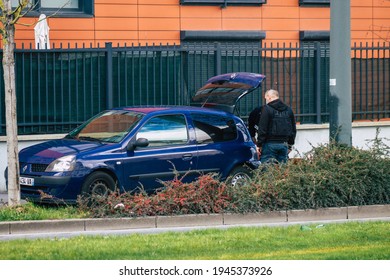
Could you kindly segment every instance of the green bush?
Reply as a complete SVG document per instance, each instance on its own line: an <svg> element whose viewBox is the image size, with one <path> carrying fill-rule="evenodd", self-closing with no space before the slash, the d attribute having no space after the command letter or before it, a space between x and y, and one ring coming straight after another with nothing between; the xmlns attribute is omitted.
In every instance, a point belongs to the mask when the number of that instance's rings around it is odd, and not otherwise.
<svg viewBox="0 0 390 280"><path fill-rule="evenodd" d="M164 182L164 187L155 193L149 195L144 192L119 194L114 193L105 198L101 197L88 198L89 204L83 199L79 199L79 207L90 212L94 217L117 216L143 216L233 212L242 213L289 209L309 209L381 204L390 204L390 148L378 137L371 143L371 147L367 150L342 146L334 143L326 144L315 147L301 158L290 160L287 164L275 165L266 165L261 169L254 171L253 178L246 184L238 186L227 185L212 174L203 175L196 181L192 183L183 183L178 177L171 181Z"/></svg>

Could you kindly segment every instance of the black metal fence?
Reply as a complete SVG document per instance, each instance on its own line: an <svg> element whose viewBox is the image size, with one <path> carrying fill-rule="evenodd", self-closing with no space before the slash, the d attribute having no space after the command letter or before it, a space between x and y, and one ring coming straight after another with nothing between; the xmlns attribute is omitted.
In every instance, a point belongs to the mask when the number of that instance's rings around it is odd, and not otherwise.
<svg viewBox="0 0 390 280"><path fill-rule="evenodd" d="M243 99L240 103L238 114L245 119L251 110L263 102L261 91L270 88L275 88L279 90L284 101L292 106L300 123L322 123L328 121L329 69L329 45L316 42L308 45L285 45L257 46L241 44L233 45L226 45L219 43L176 46L136 46L114 47L108 42L104 47L92 48L54 48L49 50L21 49L16 50L16 68L17 100L19 134L36 134L65 133L98 112L111 107L141 105L188 105L193 94L209 77L217 74L233 72L253 72L265 74L267 77L261 89ZM390 118L390 43L378 45L356 45L351 49L352 67L352 108L354 120L368 120ZM0 106L0 134L5 135L4 106ZM4 86L1 78L0 87L0 101L4 105Z"/></svg>

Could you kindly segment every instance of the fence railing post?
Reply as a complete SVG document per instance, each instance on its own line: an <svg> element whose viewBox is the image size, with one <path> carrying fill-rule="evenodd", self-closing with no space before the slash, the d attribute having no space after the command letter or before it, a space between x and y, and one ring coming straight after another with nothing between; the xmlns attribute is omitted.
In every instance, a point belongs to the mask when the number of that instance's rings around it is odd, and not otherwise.
<svg viewBox="0 0 390 280"><path fill-rule="evenodd" d="M316 123L319 124L321 123L321 46L320 42L316 41L314 47L315 45L315 71L314 76L315 82L314 80L315 87L316 107Z"/></svg>
<svg viewBox="0 0 390 280"><path fill-rule="evenodd" d="M215 75L219 75L222 74L222 68L221 63L222 65L221 43L217 42L215 44L215 59L214 57L215 65Z"/></svg>
<svg viewBox="0 0 390 280"><path fill-rule="evenodd" d="M239 52L241 44L227 48L224 44L211 44L196 43L178 47L182 55L177 57L172 54L172 46L162 47L150 46L143 48L133 45L127 49L120 48L110 43L94 48L80 48L62 47L49 50L36 50L30 45L30 49L15 49L16 61L17 97L21 108L18 112L18 128L20 134L45 133L64 133L80 124L91 113L95 113L99 110L118 106L124 101L134 105L146 101L152 105L159 105L169 103L189 104L192 95L203 83L205 78L228 71L252 71L258 67L258 71L267 75L263 88L274 85L280 85L285 93L290 88L290 99L295 109L297 120L303 123L316 123L329 122L330 115L329 108L329 47L321 42L314 43L310 40L301 47L289 48L264 45L260 51L256 48L254 52L252 43ZM357 119L385 118L390 116L388 91L390 78L390 44L386 43L382 46L356 45L352 48L354 61L351 67L355 78L351 81L353 95L352 114ZM5 134L4 108L0 108L0 136ZM243 115L248 114L252 105L250 99L242 101ZM173 89L173 85L180 86L183 99L172 99L178 93ZM0 104L4 99L4 81L0 78ZM121 56L119 61L117 53L126 50L126 57ZM146 90L157 95L150 100ZM178 63L177 67L171 64L171 59ZM172 73L165 77L166 69ZM145 51L151 49L153 56ZM282 57L274 56L277 51ZM149 67L152 60L156 65ZM0 48L0 59L3 52ZM0 67L0 77L3 71ZM160 91L160 98L156 97Z"/></svg>
<svg viewBox="0 0 390 280"><path fill-rule="evenodd" d="M113 59L113 54L112 43L108 41L105 45L106 53L106 89L107 109L109 109L113 107Z"/></svg>

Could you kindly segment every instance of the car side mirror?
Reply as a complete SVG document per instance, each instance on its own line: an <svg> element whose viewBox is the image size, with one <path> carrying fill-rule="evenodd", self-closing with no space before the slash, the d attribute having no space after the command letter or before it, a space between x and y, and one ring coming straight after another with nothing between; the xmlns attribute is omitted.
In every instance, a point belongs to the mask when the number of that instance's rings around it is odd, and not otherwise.
<svg viewBox="0 0 390 280"><path fill-rule="evenodd" d="M144 138L139 138L134 142L135 141L130 141L127 147L127 150L131 150L132 151L139 147L143 148L148 146L149 144L149 143L148 139Z"/></svg>

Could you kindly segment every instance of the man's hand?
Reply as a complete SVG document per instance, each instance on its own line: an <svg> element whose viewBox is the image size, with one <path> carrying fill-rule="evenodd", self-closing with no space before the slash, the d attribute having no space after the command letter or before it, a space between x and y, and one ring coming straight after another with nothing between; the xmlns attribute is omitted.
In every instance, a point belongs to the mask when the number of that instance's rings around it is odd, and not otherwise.
<svg viewBox="0 0 390 280"><path fill-rule="evenodd" d="M256 147L257 153L259 158L260 158L262 150L262 148L257 146Z"/></svg>

